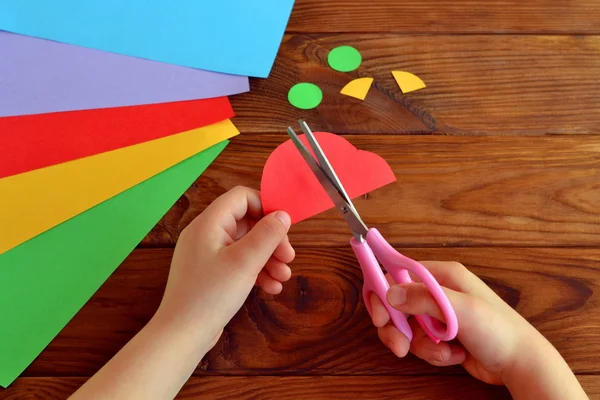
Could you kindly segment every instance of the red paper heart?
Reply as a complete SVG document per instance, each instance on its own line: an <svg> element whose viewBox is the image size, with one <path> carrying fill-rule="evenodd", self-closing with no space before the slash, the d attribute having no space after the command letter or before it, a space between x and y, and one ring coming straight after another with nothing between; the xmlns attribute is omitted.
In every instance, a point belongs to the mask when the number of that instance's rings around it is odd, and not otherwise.
<svg viewBox="0 0 600 400"><path fill-rule="evenodd" d="M292 223L296 223L334 207L333 203L291 140L288 140L279 146L269 157L264 167L261 183L261 197L265 214L278 210L283 210L289 213L292 219ZM383 158L374 153L359 150L341 136L325 132L315 132L314 134L322 149L350 197L355 198L379 188L396 180L393 171ZM299 135L301 141L310 149L305 135Z"/></svg>
<svg viewBox="0 0 600 400"><path fill-rule="evenodd" d="M33 170L141 143L212 124L233 117L234 113L227 97L147 105L41 114L0 118L0 178Z"/></svg>

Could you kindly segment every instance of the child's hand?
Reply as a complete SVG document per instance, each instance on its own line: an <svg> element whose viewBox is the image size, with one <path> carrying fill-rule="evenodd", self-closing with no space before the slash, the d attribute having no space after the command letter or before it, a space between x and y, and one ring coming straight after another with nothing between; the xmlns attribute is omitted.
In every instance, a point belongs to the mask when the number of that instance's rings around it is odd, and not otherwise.
<svg viewBox="0 0 600 400"><path fill-rule="evenodd" d="M455 310L459 324L458 338L461 344L441 342L437 345L429 339L421 326L413 318L409 321L414 335L412 343L391 324L388 313L378 297L373 294L371 299L373 308L373 322L378 328L379 337L397 356L404 357L409 350L416 356L436 366L445 366L461 364L476 378L489 383L500 384L502 371L512 364L517 356L521 338L531 333L533 328L477 277L460 264L447 262L423 262L443 288ZM395 308L407 314L428 314L443 321L443 316L437 304L424 285L420 283L397 285L388 277L391 286L386 300Z"/></svg>
<svg viewBox="0 0 600 400"><path fill-rule="evenodd" d="M182 232L175 249L164 297L156 314L140 332L129 342L96 374L73 395L72 399L111 398L174 398L192 373L205 353L213 347L225 326L243 304L255 283L268 293L276 294L281 291L283 282L290 278L292 270L286 265L294 259L294 251L287 238L291 218L286 213L280 212L263 217L259 193L250 189L237 187L217 199Z"/></svg>
<svg viewBox="0 0 600 400"><path fill-rule="evenodd" d="M389 315L378 297L373 294L371 298L373 323L377 326L380 340L399 357L404 357L409 351L418 357L436 366L462 365L471 375L487 383L507 385L515 398L525 398L564 399L587 399L574 376L560 355L543 336L482 281L459 263L447 262L423 262L443 288L457 315L459 330L457 338L459 343L441 342L437 344L430 340L422 328L413 317L409 321L414 335L412 343L391 324ZM391 287L387 294L388 304L409 315L427 314L443 321L443 315L436 302L422 283L396 285L388 275Z"/></svg>
<svg viewBox="0 0 600 400"><path fill-rule="evenodd" d="M263 217L259 191L237 186L217 199L182 232L176 246L165 294L156 316L192 329L198 338L207 339L210 348L215 344L225 326L241 307L255 284L271 295L282 291L282 283L291 278L291 271L287 264L294 259L295 253L287 237L291 218L284 212L279 212Z"/></svg>

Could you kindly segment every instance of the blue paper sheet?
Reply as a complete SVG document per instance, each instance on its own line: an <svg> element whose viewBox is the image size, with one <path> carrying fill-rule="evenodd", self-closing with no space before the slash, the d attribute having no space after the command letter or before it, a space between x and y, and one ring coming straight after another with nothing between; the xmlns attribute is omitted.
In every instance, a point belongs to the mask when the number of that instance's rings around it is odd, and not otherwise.
<svg viewBox="0 0 600 400"><path fill-rule="evenodd" d="M71 0L0 0L0 29L81 46L216 72L267 78L271 69L293 6L294 0L179 0L175 1L153 0L111 0L93 1Z"/></svg>

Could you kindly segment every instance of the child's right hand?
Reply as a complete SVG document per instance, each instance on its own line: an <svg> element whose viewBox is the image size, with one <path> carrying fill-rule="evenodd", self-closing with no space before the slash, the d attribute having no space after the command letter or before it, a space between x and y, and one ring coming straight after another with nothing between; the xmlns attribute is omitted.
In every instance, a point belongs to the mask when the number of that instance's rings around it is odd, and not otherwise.
<svg viewBox="0 0 600 400"><path fill-rule="evenodd" d="M378 330L381 341L399 357L405 356L409 350L416 356L436 366L463 365L467 371L477 378L487 383L498 384L502 383L501 376L504 370L512 365L518 356L523 339L534 334L534 329L483 282L461 264L449 262L421 262L432 273L444 290L455 310L459 324L458 343L441 342L437 344L430 340L423 329L414 318L409 319L414 337L412 343L390 323L389 315L378 297L373 294L371 300L373 308L372 319ZM428 314L443 321L443 316L437 304L424 285L420 283L397 285L388 277L391 286L387 296L388 304L409 315Z"/></svg>
<svg viewBox="0 0 600 400"><path fill-rule="evenodd" d="M442 287L457 314L459 328L458 343L448 342L433 343L413 317L409 321L414 336L412 343L392 325L387 311L378 297L373 294L371 298L373 323L378 327L379 339L399 357L404 357L409 351L418 357L436 366L462 365L471 375L487 383L507 385L515 398L528 398L532 395L540 395L544 398L587 399L574 376L560 355L540 333L497 295L493 290L461 264L452 262L421 262L431 272ZM397 285L387 276L390 286L386 299L390 305L408 315L426 314L443 321L443 316L436 302L422 283L413 283Z"/></svg>

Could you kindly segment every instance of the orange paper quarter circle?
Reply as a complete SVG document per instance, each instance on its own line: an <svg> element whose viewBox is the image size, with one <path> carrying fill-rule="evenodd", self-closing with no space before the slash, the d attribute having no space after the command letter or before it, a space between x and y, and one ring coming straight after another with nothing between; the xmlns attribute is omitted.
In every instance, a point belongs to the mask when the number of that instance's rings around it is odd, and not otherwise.
<svg viewBox="0 0 600 400"><path fill-rule="evenodd" d="M288 140L279 146L269 157L264 167L261 183L261 197L265 214L279 210L283 210L289 213L294 224L334 207L333 203L291 140ZM350 197L355 198L377 189L397 180L391 168L383 158L374 153L359 150L341 136L325 132L314 132L316 138ZM305 135L299 135L301 141L309 148Z"/></svg>
<svg viewBox="0 0 600 400"><path fill-rule="evenodd" d="M426 86L424 82L417 76L411 73L404 71L392 71L392 74L398 85L403 93L407 93L425 88Z"/></svg>
<svg viewBox="0 0 600 400"><path fill-rule="evenodd" d="M343 87L340 93L348 96L356 98L360 100L364 100L365 99L372 84L373 78L368 77L364 78L358 78L351 81Z"/></svg>

